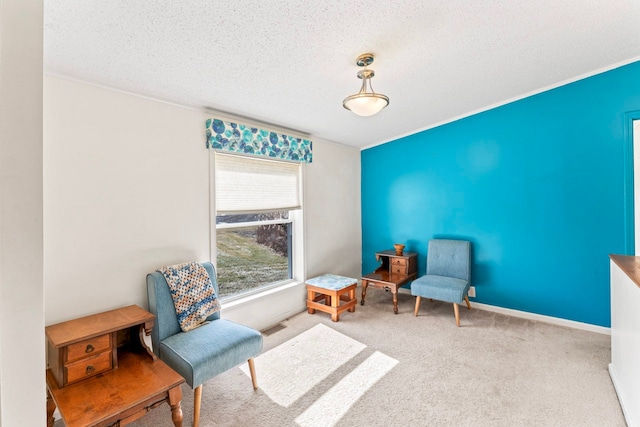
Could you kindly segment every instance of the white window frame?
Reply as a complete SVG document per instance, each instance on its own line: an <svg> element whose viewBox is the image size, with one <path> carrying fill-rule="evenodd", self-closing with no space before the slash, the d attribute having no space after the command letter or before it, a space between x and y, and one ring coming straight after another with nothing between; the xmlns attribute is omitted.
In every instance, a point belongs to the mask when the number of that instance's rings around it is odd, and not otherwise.
<svg viewBox="0 0 640 427"><path fill-rule="evenodd" d="M291 279L276 282L259 286L238 294L222 297L221 302L228 302L261 296L260 294L267 293L284 287L303 282L305 261L303 238L304 230L303 218L304 202L304 189L305 165L301 163L301 193L302 205L301 209L289 211L289 218L275 220L217 224L216 219L217 214L215 188L215 151L210 149L209 164L209 172L210 212L209 216L210 238L210 260L217 270L217 229L224 229L238 228L250 226L285 223L291 223L291 234L290 261Z"/></svg>

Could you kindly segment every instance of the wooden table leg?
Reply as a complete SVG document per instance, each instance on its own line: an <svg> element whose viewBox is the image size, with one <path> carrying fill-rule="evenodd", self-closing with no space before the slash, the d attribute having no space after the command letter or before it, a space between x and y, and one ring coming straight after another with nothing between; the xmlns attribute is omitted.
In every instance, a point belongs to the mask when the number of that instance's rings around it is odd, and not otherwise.
<svg viewBox="0 0 640 427"><path fill-rule="evenodd" d="M368 285L368 281L364 280L362 282L362 288L361 305L364 305L365 303L366 290Z"/></svg>
<svg viewBox="0 0 640 427"><path fill-rule="evenodd" d="M173 423L175 427L182 427L183 415L181 405L181 401L182 395L180 386L177 386L169 390L169 404L171 408L172 418Z"/></svg>
<svg viewBox="0 0 640 427"><path fill-rule="evenodd" d="M49 392L49 390L47 390L47 400L46 404L47 414L47 426L49 427L53 427L54 425L54 419L53 415L56 408L56 405L51 396Z"/></svg>
<svg viewBox="0 0 640 427"><path fill-rule="evenodd" d="M310 290L307 290L308 294L308 300L306 301L314 301L315 299L315 292ZM308 307L308 312L309 314L313 314L315 313L315 309L311 308Z"/></svg>
<svg viewBox="0 0 640 427"><path fill-rule="evenodd" d="M332 321L335 322L339 321L339 318L338 309L340 305L340 298L337 293L337 291L332 291L332 293L330 297L331 299L331 306L332 308L331 313Z"/></svg>
<svg viewBox="0 0 640 427"><path fill-rule="evenodd" d="M397 289L391 289L393 297L394 314L398 315L398 304L397 293Z"/></svg>
<svg viewBox="0 0 640 427"><path fill-rule="evenodd" d="M355 288L351 290L350 290L348 294L349 296L349 300L352 300L356 298L356 290ZM350 312L355 312L355 305L347 310Z"/></svg>

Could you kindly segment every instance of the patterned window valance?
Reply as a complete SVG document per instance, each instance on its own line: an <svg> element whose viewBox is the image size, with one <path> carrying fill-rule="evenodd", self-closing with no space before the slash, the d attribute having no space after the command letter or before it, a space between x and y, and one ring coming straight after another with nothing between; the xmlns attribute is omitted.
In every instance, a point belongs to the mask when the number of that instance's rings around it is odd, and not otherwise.
<svg viewBox="0 0 640 427"><path fill-rule="evenodd" d="M239 153L254 154L275 158L310 163L312 162L312 141L294 137L279 133L212 118L206 120L207 148Z"/></svg>

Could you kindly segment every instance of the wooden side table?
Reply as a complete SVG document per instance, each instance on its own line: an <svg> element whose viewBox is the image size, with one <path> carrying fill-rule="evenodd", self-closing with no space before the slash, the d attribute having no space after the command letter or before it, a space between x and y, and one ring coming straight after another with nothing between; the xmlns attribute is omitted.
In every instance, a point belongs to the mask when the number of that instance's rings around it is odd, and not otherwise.
<svg viewBox="0 0 640 427"><path fill-rule="evenodd" d="M186 380L154 355L144 341L144 335L150 335L155 316L139 307L133 305L49 326L45 329L47 338L49 368L46 375L47 389L47 426L54 426L53 413L57 407L67 427L94 426L123 426L143 416L150 410L167 401L171 408L172 420L176 427L182 427L181 390L180 385Z"/></svg>
<svg viewBox="0 0 640 427"><path fill-rule="evenodd" d="M398 315L397 298L398 288L408 283L417 277L417 253L409 252L405 252L401 255L397 254L395 250L386 250L375 253L376 259L382 263L373 273L365 275L361 277L362 285L362 290L361 305L364 305L365 301L367 287L372 286L391 291L393 298L393 305L394 313Z"/></svg>

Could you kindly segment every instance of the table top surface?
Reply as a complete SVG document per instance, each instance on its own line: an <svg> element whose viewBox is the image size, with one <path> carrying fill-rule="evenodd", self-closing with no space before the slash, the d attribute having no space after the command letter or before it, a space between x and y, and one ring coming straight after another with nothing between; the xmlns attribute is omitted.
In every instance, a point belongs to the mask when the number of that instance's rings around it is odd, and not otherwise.
<svg viewBox="0 0 640 427"><path fill-rule="evenodd" d="M389 249L391 250L386 250L375 252L376 256L381 256L400 257L407 258L417 256L417 253L404 251L401 255L398 255L394 249Z"/></svg>
<svg viewBox="0 0 640 427"><path fill-rule="evenodd" d="M95 425L121 413L126 410L135 406L154 396L159 395L185 382L184 378L159 359L154 361L145 353L137 353L123 350L118 352L118 368L114 369L68 386L59 388L53 374L47 369L47 386L54 400L67 427Z"/></svg>
<svg viewBox="0 0 640 427"><path fill-rule="evenodd" d="M625 274L633 281L636 286L640 288L640 257L635 256L615 255L611 254L610 257L612 261L616 263Z"/></svg>
<svg viewBox="0 0 640 427"><path fill-rule="evenodd" d="M369 282L375 282L379 283L383 285L396 286L401 286L415 279L418 274L403 275L405 274L390 273L387 271L381 271L364 275L360 278L364 281L365 280Z"/></svg>
<svg viewBox="0 0 640 427"><path fill-rule="evenodd" d="M129 306L120 308L51 325L45 328L45 332L48 339L54 347L59 348L80 341L97 336L145 323L151 323L155 320L155 316L149 312L136 305Z"/></svg>

